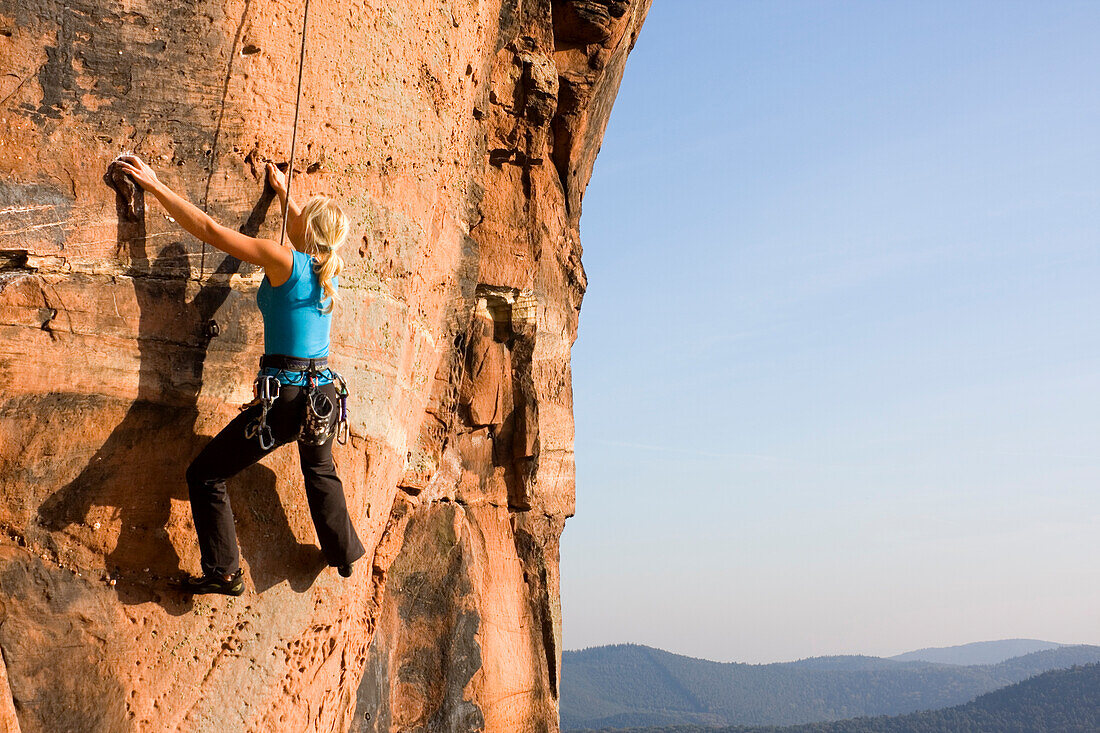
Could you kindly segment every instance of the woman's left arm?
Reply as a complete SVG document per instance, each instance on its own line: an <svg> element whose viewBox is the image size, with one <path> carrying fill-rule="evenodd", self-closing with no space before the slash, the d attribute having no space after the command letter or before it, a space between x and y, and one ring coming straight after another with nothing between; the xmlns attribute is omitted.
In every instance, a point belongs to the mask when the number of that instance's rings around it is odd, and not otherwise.
<svg viewBox="0 0 1100 733"><path fill-rule="evenodd" d="M148 192L153 194L172 218L188 232L199 239L243 261L263 267L267 270L285 271L288 276L293 265L293 254L289 248L279 246L275 241L250 237L220 224L204 212L160 182L154 171L137 156L129 155L119 159L120 167Z"/></svg>

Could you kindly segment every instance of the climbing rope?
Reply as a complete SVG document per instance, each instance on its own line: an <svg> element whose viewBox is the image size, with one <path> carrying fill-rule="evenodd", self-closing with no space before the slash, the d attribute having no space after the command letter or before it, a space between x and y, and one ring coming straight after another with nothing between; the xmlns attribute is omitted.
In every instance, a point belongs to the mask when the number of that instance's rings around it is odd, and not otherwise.
<svg viewBox="0 0 1100 733"><path fill-rule="evenodd" d="M293 121L291 151L287 174L287 203L284 204L282 212L282 222L280 236L280 246L284 244L289 206L290 190L293 173L293 163L295 154L296 138L301 97L301 91L306 48L309 7L309 0L305 0L302 25L302 36L299 63L295 109ZM203 240L200 264L200 281L205 274L206 242ZM207 213L210 184L210 178L208 178L206 194L204 198L203 211ZM222 115L224 113L224 98L225 92L228 88L229 80L227 76L223 91ZM213 147L215 154L217 147L217 133ZM221 122L219 117L218 131L220 134ZM215 160L211 159L211 166L215 165ZM232 70L232 55L229 63Z"/></svg>
<svg viewBox="0 0 1100 733"><path fill-rule="evenodd" d="M307 34L309 7L309 0L305 0L302 27L302 31L295 110L292 131L292 140L287 172L286 195L283 207L281 230L279 244L283 246L286 233L288 215L296 145L296 141L301 95L302 82L307 41Z"/></svg>

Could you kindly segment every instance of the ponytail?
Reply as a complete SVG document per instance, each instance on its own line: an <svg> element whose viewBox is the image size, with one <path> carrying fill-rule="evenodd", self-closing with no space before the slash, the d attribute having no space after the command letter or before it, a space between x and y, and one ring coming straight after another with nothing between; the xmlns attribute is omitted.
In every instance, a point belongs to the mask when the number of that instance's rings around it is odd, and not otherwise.
<svg viewBox="0 0 1100 733"><path fill-rule="evenodd" d="M336 300L342 298L332 280L343 271L344 263L340 255L332 251L327 258L322 261L319 259L315 268L323 291L322 302L327 299L329 304L321 307L321 312L325 314L331 313L334 309Z"/></svg>
<svg viewBox="0 0 1100 733"><path fill-rule="evenodd" d="M344 263L338 252L350 232L350 224L347 217L333 199L321 196L314 196L303 206L301 215L304 220L305 236L304 252L311 255L315 258L314 270L317 274L323 293L321 302L328 301L327 305L319 305L321 312L327 314L332 312L340 295L333 281L343 271Z"/></svg>

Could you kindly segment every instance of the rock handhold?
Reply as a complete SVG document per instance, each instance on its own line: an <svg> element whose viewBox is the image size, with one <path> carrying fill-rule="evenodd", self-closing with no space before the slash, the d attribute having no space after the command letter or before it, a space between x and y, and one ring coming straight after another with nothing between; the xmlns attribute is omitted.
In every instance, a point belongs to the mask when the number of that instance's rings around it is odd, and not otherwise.
<svg viewBox="0 0 1100 733"><path fill-rule="evenodd" d="M117 158L109 164L103 178L104 182L117 193L116 206L120 217L130 221L141 221L144 217L144 191L132 178L121 169L120 162Z"/></svg>

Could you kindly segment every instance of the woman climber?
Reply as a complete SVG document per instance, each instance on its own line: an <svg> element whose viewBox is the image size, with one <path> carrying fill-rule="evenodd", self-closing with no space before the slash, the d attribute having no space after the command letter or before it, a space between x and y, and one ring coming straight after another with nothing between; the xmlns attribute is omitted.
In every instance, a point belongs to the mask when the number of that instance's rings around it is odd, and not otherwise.
<svg viewBox="0 0 1100 733"><path fill-rule="evenodd" d="M349 220L333 200L317 195L300 207L288 195L285 175L269 162L266 173L286 212L285 228L292 246L283 246L273 240L250 237L221 225L159 181L154 171L136 156L126 155L113 164L156 198L171 217L195 237L239 259L262 267L266 273L256 295L263 321L265 349L256 383L258 397L204 447L186 471L190 502L201 553L202 577L187 577L180 586L185 592L241 595L244 589L233 517L225 481L284 443L297 440L308 504L326 562L346 578L352 574L352 564L365 553L348 513L344 493L331 453L337 422L343 420L345 389L339 375L327 369L330 329L342 263L338 250L349 233Z"/></svg>

